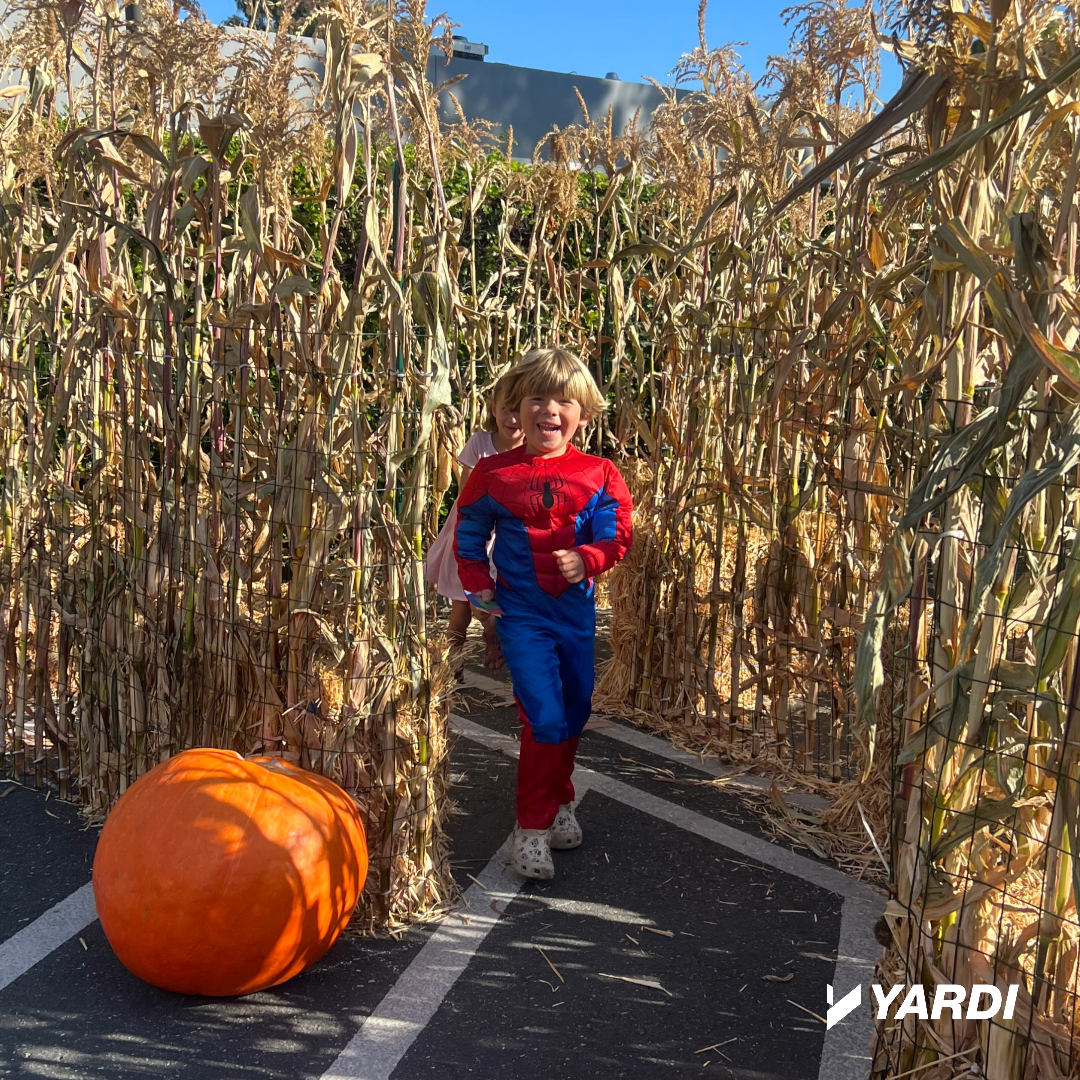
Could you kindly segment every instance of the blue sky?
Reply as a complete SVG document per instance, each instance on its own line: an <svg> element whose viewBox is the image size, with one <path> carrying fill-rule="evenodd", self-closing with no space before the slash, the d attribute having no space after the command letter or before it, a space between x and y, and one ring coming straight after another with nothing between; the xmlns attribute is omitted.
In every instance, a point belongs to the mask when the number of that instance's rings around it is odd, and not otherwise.
<svg viewBox="0 0 1080 1080"><path fill-rule="evenodd" d="M432 16L444 10L462 28L456 32L489 46L488 61L601 77L613 70L624 80L637 81L648 75L664 82L680 56L697 46L697 0L665 0L660 4L638 0L533 0L432 0L427 9ZM768 55L785 52L790 34L780 12L794 0L713 0L708 9L707 36L710 46L741 40L748 43L738 50L754 78L764 73ZM236 10L232 0L203 0L204 10L218 22ZM890 56L882 93L886 98L900 83Z"/></svg>

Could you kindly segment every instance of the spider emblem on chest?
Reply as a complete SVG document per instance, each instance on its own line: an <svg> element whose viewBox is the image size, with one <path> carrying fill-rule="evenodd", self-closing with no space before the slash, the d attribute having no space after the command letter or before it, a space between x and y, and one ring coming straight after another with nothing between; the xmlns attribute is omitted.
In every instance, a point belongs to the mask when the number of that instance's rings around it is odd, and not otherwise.
<svg viewBox="0 0 1080 1080"><path fill-rule="evenodd" d="M530 484L530 507L533 514L538 515L544 512L550 513L557 509L561 510L565 501L565 495L563 491L566 482L560 477L542 477L536 476Z"/></svg>

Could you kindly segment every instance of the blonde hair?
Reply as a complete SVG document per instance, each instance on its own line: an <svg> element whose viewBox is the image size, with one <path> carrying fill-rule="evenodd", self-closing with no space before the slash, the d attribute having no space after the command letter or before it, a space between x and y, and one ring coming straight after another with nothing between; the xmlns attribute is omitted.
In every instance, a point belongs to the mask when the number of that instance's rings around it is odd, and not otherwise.
<svg viewBox="0 0 1080 1080"><path fill-rule="evenodd" d="M513 368L498 379L489 392L485 404L485 430L492 433L498 430L498 424L495 411L500 402L512 409L517 407L517 401L510 400L514 394L518 373L517 369Z"/></svg>
<svg viewBox="0 0 1080 1080"><path fill-rule="evenodd" d="M505 400L508 408L517 409L525 398L540 396L572 399L578 402L584 419L592 420L606 409L606 403L589 369L578 357L566 350L556 347L531 349L514 368L515 379L512 397L508 395Z"/></svg>

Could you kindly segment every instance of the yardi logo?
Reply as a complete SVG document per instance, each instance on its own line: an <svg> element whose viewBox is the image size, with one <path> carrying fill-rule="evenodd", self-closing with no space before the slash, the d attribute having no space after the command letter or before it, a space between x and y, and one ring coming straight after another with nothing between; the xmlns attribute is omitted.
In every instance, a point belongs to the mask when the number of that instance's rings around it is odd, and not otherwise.
<svg viewBox="0 0 1080 1080"><path fill-rule="evenodd" d="M947 1009L954 1019L991 1019L1000 1014L1003 1019L1012 1020L1020 984L1009 985L1004 1000L999 987L986 984L976 984L970 989L956 984L942 984L936 987L932 1003L928 1009L925 989L920 983L907 989L904 984L891 986L887 991L878 984L872 984L871 989L878 1005L877 1020L887 1019L889 1009L906 988L907 993L894 1014L893 1019L902 1019L908 1016L938 1020ZM834 986L826 985L827 1010L826 1029L831 1029L859 1006L862 999L862 988L859 984L834 1004ZM962 1007L966 998L967 1004L966 1015Z"/></svg>
<svg viewBox="0 0 1080 1080"><path fill-rule="evenodd" d="M829 1006L826 1021L827 1029L830 1029L861 1004L861 996L862 987L858 985L837 1002L834 1003L834 990L832 985L827 985L827 1002Z"/></svg>

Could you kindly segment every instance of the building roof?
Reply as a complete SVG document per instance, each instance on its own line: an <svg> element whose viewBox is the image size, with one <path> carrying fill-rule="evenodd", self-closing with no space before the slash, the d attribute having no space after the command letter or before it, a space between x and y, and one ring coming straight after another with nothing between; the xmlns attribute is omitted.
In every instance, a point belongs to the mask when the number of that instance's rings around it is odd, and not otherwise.
<svg viewBox="0 0 1080 1080"><path fill-rule="evenodd" d="M427 79L437 89L459 74L466 77L440 94L440 113L445 122L452 123L458 118L449 94L456 97L467 119L488 121L496 125L501 136L512 126L514 141L512 156L519 160L531 160L534 149L556 126L561 129L585 122L575 90L580 93L592 119L606 118L609 107L613 110L613 130L618 135L637 117L637 126L644 131L652 113L663 101L663 95L651 84L597 78L501 64L454 58L446 64L440 55L429 60Z"/></svg>

